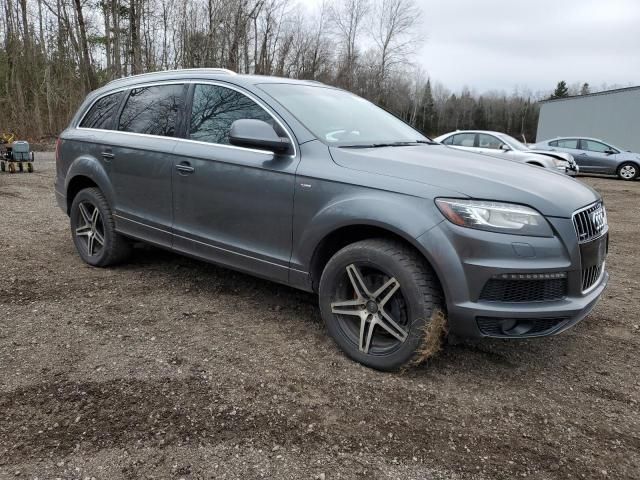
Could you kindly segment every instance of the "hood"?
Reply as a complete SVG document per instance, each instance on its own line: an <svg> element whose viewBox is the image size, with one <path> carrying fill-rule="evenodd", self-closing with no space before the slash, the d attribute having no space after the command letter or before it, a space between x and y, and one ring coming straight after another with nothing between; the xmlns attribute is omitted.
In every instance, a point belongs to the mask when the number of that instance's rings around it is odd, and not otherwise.
<svg viewBox="0 0 640 480"><path fill-rule="evenodd" d="M350 148L330 147L331 154L335 162L342 167L423 183L458 192L464 197L517 203L531 206L544 215L570 218L573 212L598 200L599 194L584 184L555 171L481 154L466 152L437 144L396 147L368 148Z"/></svg>

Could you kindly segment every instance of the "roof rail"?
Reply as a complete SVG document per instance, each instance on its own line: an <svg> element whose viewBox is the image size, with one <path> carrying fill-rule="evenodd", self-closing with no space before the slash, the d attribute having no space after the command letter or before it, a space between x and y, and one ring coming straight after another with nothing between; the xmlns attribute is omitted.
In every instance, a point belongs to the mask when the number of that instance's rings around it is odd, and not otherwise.
<svg viewBox="0 0 640 480"><path fill-rule="evenodd" d="M228 69L222 68L188 68L186 69L182 69L162 70L133 75L125 77L114 79L107 83L107 85L122 80L133 78L139 78L147 76L154 76L159 74L168 73L206 73L213 74L236 75L236 72Z"/></svg>

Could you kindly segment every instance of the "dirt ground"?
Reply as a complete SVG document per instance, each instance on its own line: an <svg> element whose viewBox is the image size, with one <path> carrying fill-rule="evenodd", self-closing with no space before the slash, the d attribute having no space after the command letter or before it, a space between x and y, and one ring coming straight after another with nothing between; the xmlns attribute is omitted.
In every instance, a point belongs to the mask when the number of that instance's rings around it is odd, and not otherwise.
<svg viewBox="0 0 640 480"><path fill-rule="evenodd" d="M586 320L561 336L531 341L486 341L449 346L427 364L400 374L382 374L351 362L326 338L314 296L156 249L140 247L129 264L108 270L86 267L74 251L66 216L56 207L52 185L55 166L50 160L38 162L36 174L0 174L0 478L60 478L133 479L141 478L416 479L471 479L640 478L640 250L640 182L629 183L605 178L580 178L604 194L611 224L610 285L598 306Z"/></svg>

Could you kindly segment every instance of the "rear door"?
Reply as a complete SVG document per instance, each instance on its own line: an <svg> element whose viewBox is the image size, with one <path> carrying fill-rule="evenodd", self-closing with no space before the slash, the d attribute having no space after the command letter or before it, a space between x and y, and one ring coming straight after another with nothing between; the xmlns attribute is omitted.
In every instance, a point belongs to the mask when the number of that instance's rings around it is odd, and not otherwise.
<svg viewBox="0 0 640 480"><path fill-rule="evenodd" d="M173 151L176 145L175 137L184 111L186 85L179 83L171 83L136 87L126 92L127 96L117 122L116 131L108 132L105 139L107 150L112 156L112 181L115 193L115 211L117 227L122 232L162 246L171 246L172 204L172 192L171 185L173 166Z"/></svg>
<svg viewBox="0 0 640 480"><path fill-rule="evenodd" d="M213 83L202 83L191 86L190 99L191 108L186 120L186 140L180 142L173 158L173 173L174 249L257 275L284 282L288 281L288 277L292 240L292 220L295 173L299 160L292 135L288 133L276 115L251 94L232 86ZM287 154L277 155L269 151L237 147L229 144L229 133L232 122L239 119L257 119L271 123L281 136L289 136L293 146Z"/></svg>
<svg viewBox="0 0 640 480"><path fill-rule="evenodd" d="M579 139L573 138L568 138L566 139L560 139L549 142L552 151L558 151L571 154L574 158L580 169L580 172L587 172L591 171L591 165L588 160L583 151L579 149Z"/></svg>

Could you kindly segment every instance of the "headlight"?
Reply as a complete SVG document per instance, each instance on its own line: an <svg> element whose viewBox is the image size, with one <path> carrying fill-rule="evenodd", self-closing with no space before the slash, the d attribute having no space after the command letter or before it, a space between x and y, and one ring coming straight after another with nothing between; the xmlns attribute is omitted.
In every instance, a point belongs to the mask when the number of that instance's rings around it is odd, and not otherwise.
<svg viewBox="0 0 640 480"><path fill-rule="evenodd" d="M456 199L440 198L435 200L437 206L444 216L453 223L460 226L495 232L533 236L552 237L553 233L548 223L542 215L532 208L521 205L508 203L478 200Z"/></svg>
<svg viewBox="0 0 640 480"><path fill-rule="evenodd" d="M559 168L564 167L564 168L568 167L569 163L568 161L554 158L553 160L555 164L556 167Z"/></svg>

